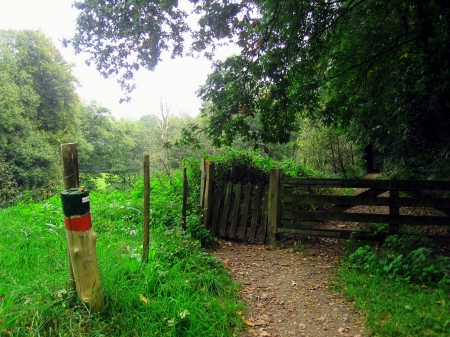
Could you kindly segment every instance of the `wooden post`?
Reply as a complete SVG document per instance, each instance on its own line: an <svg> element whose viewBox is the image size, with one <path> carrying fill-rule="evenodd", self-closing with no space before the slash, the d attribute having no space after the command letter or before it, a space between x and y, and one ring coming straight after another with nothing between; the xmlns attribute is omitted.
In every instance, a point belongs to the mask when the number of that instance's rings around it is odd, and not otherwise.
<svg viewBox="0 0 450 337"><path fill-rule="evenodd" d="M182 229L185 230L187 229L187 225L186 222L187 218L186 214L187 208L188 186L187 174L187 170L185 167L183 170L183 191L182 210Z"/></svg>
<svg viewBox="0 0 450 337"><path fill-rule="evenodd" d="M73 289L76 289L78 296L94 311L99 311L103 309L104 305L103 297L98 269L96 253L96 244L97 236L93 230L90 215L89 196L82 186L79 190L78 149L78 143L67 143L61 145L62 169L64 190L61 194L65 218L66 234L68 249L68 256L70 276L70 284Z"/></svg>
<svg viewBox="0 0 450 337"><path fill-rule="evenodd" d="M390 189L389 193L390 197L390 201L391 205L389 207L389 215L399 216L399 207L394 205L396 204L395 203L399 197L399 190L397 189ZM399 224L389 224L389 232L392 233L398 233L399 231Z"/></svg>
<svg viewBox="0 0 450 337"><path fill-rule="evenodd" d="M270 174L269 186L268 205L268 215L267 238L267 242L274 245L276 237L277 229L280 225L281 221L281 195L280 182L283 174L281 169L271 169Z"/></svg>
<svg viewBox="0 0 450 337"><path fill-rule="evenodd" d="M206 177L204 190L205 192L204 196L203 209L204 209L203 216L203 221L205 228L209 228L210 224L210 218L212 213L213 205L213 191L215 175L215 172L214 168L215 166L213 162L207 162L205 166Z"/></svg>
<svg viewBox="0 0 450 337"><path fill-rule="evenodd" d="M144 155L143 167L144 181L144 208L143 239L143 243L142 262L148 262L149 242L149 234L150 212L150 162L149 155Z"/></svg>
<svg viewBox="0 0 450 337"><path fill-rule="evenodd" d="M202 214L204 206L205 185L206 179L206 166L205 161L202 157L201 162L201 168L200 166L201 174L201 180L200 199L200 206L201 214Z"/></svg>
<svg viewBox="0 0 450 337"><path fill-rule="evenodd" d="M79 178L78 155L78 143L67 143L61 145L62 168L63 182L63 187L65 191L71 188L79 188Z"/></svg>
<svg viewBox="0 0 450 337"><path fill-rule="evenodd" d="M63 182L63 189L68 190L71 188L79 188L79 180L78 157L78 143L67 143L61 145L62 170ZM69 278L69 282L70 286L74 291L76 288L75 279L73 270L72 261L71 261L69 252L68 250Z"/></svg>
<svg viewBox="0 0 450 337"><path fill-rule="evenodd" d="M89 196L88 192L82 187L78 188L72 188L61 192L61 197L63 209L65 217L66 236L68 245L69 258L72 265L77 294L90 310L97 312L101 311L104 307L104 303L97 261L96 248L97 234L93 231L90 213Z"/></svg>

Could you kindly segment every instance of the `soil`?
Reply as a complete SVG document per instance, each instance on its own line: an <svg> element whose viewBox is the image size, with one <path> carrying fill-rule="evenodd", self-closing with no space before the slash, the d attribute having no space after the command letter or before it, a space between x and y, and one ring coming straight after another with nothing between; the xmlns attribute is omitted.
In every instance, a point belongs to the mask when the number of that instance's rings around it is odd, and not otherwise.
<svg viewBox="0 0 450 337"><path fill-rule="evenodd" d="M364 331L364 321L359 312L352 310L352 304L345 300L341 294L329 290L329 281L333 274L332 270L342 253L342 243L336 240L324 239L305 239L293 243L290 248L270 248L260 245L250 245L242 243L220 240L215 250L215 254L226 266L235 280L242 284L242 297L247 305L246 313L242 313L242 320L248 327L238 337L253 337L260 336L273 337L306 336L314 337L345 336L361 337L366 335Z"/></svg>

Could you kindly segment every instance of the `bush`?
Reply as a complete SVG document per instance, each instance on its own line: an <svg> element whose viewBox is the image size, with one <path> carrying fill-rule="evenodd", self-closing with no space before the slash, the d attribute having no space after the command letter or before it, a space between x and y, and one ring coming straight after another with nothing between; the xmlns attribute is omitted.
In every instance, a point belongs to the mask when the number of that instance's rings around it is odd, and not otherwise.
<svg viewBox="0 0 450 337"><path fill-rule="evenodd" d="M391 236L387 238L381 249L377 250L367 245L359 248L349 256L349 262L351 267L359 269L370 274L375 274L384 276L388 278L405 280L417 284L421 284L435 286L439 284L450 284L450 279L449 258L436 253L430 240L425 237L408 235L402 236Z"/></svg>

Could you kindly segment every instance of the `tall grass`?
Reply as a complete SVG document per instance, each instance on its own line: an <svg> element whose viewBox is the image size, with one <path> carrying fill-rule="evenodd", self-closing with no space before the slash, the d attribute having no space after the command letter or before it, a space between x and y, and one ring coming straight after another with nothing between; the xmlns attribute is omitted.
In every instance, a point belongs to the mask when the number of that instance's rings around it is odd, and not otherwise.
<svg viewBox="0 0 450 337"><path fill-rule="evenodd" d="M428 239L418 236L390 236L380 248L371 247L367 245L360 247L350 254L338 271L338 275L332 282L336 288L344 293L366 317L366 329L375 336L437 336L441 337L450 336L450 259L439 254Z"/></svg>
<svg viewBox="0 0 450 337"><path fill-rule="evenodd" d="M153 192L153 219L151 225L149 262L141 263L142 217L140 183L134 191L107 193L91 192L91 211L94 229L98 235L97 250L100 275L106 306L102 313L92 313L87 310L69 287L65 232L62 221L63 215L58 195L42 203L23 203L7 209L0 209L0 336L225 336L234 336L242 324L238 314L244 307L238 296L240 286L233 282L220 262L201 248L200 242L180 230L178 216L179 205L174 199L177 187L160 181L152 181L153 191L162 190L156 197Z"/></svg>

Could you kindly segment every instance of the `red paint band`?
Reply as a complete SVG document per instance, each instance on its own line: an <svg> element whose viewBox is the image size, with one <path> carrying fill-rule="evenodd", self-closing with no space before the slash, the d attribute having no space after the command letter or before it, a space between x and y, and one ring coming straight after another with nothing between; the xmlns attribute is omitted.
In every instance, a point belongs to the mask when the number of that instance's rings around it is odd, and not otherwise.
<svg viewBox="0 0 450 337"><path fill-rule="evenodd" d="M82 216L72 216L70 219L66 217L64 219L66 229L74 231L85 231L91 228L92 227L92 223L90 213L87 214Z"/></svg>

